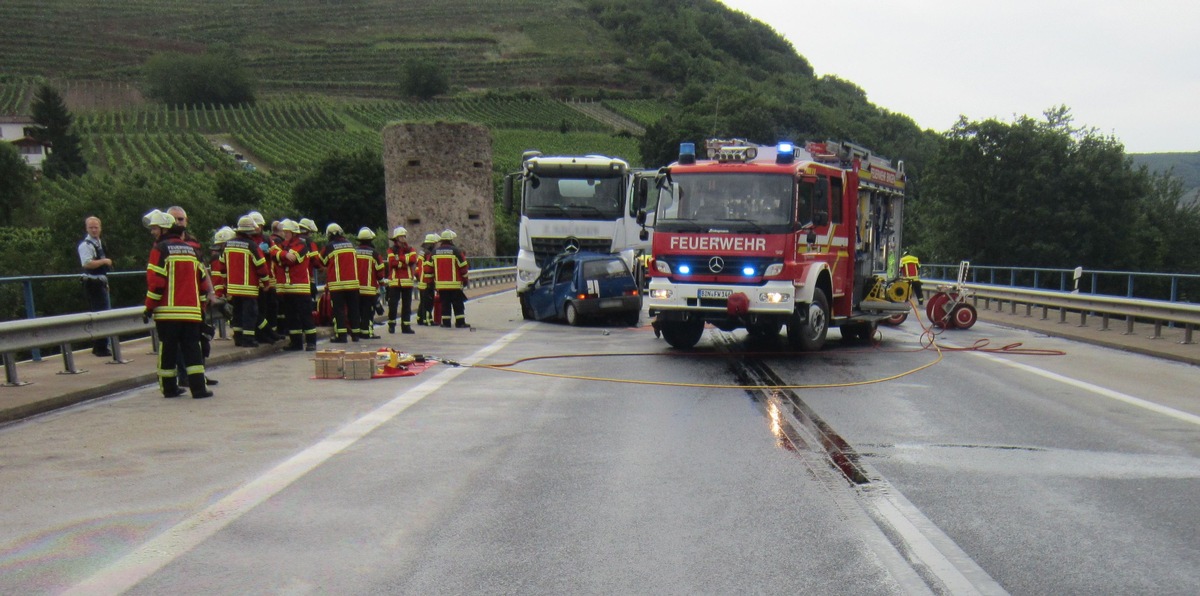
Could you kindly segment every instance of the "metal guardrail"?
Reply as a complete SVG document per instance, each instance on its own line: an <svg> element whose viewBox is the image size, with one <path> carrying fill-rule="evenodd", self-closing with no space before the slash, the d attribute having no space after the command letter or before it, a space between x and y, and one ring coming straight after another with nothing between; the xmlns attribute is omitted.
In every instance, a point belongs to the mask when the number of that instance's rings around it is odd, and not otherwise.
<svg viewBox="0 0 1200 596"><path fill-rule="evenodd" d="M972 265L966 282L1013 287L1023 287L1031 289L1068 291L1077 290L1091 294L1183 302L1200 297L1200 274L1174 273L1156 273L1121 271L1096 270L1080 267L1073 269ZM959 265L925 264L921 266L922 276L947 278L953 277Z"/></svg>
<svg viewBox="0 0 1200 596"><path fill-rule="evenodd" d="M5 386L17 386L25 384L18 379L15 354L45 347L58 346L61 350L65 374L77 374L84 372L76 368L71 343L111 338L112 363L128 363L122 358L119 337L123 335L150 334L154 339L155 352L157 349L157 339L154 335L154 325L142 321L143 307L137 306L98 312L78 313L20 320L0 322L0 353L3 359L6 379ZM475 270L469 274L469 287L477 287L516 282L516 266ZM220 325L220 336L225 337L223 321L217 321Z"/></svg>
<svg viewBox="0 0 1200 596"><path fill-rule="evenodd" d="M1139 319L1154 323L1154 338L1161 338L1162 325L1170 323L1184 326L1184 344L1193 344L1193 330L1200 325L1200 304L1196 304L1069 292L1053 291L973 283L964 285L972 294L974 305L978 307L980 300L984 301L984 308L990 310L992 301L998 302L1002 310L1004 303L1010 304L1014 315L1019 304L1026 307L1026 316L1032 316L1032 308L1042 308L1042 318L1047 319L1051 309L1059 311L1059 322L1066 322L1069 313L1076 313L1079 317L1080 326L1085 325L1089 316L1099 316L1102 320L1102 329L1107 330L1112 317L1122 318L1126 324L1126 334L1133 334L1134 322ZM954 281L922 278L923 289L927 292L940 291L953 287Z"/></svg>

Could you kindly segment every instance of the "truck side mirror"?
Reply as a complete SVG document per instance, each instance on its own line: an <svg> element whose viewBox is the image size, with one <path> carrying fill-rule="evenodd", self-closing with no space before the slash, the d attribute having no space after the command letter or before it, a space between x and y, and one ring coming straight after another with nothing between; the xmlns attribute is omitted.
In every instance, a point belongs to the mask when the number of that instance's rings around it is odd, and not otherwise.
<svg viewBox="0 0 1200 596"><path fill-rule="evenodd" d="M639 240L644 242L649 240L649 231L644 228L639 232Z"/></svg>
<svg viewBox="0 0 1200 596"><path fill-rule="evenodd" d="M647 220L647 211L643 208L637 209L636 222L640 225L644 226Z"/></svg>
<svg viewBox="0 0 1200 596"><path fill-rule="evenodd" d="M650 184L650 179L646 178L638 178L636 184L634 193L633 204L632 206L635 212L643 212L647 204Z"/></svg>
<svg viewBox="0 0 1200 596"><path fill-rule="evenodd" d="M503 198L502 203L505 213L511 214L513 209L513 187L514 179L518 176L515 174L509 174L505 176L503 184Z"/></svg>

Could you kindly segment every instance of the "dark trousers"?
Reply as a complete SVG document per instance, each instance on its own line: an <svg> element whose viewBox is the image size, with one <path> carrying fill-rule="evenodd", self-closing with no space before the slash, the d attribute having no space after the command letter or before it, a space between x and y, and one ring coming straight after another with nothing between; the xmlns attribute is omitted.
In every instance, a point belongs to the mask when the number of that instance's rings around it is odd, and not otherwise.
<svg viewBox="0 0 1200 596"><path fill-rule="evenodd" d="M331 305L333 313L333 325L335 337L342 337L348 332L356 333L359 326L359 295L357 290L345 290L341 291L331 291Z"/></svg>
<svg viewBox="0 0 1200 596"><path fill-rule="evenodd" d="M259 295L258 306L260 319L254 330L257 336L261 340L269 340L274 333L277 326L279 313L279 304L276 290L274 288L267 290L261 290Z"/></svg>
<svg viewBox="0 0 1200 596"><path fill-rule="evenodd" d="M388 314L388 321L389 329L394 329L397 321L397 306L400 305L400 316L399 321L403 327L408 327L411 323L413 287L389 287L387 290Z"/></svg>
<svg viewBox="0 0 1200 596"><path fill-rule="evenodd" d="M233 315L232 326L235 334L246 334L253 335L256 331L259 319L258 312L258 298L247 296L230 296L229 300L233 308Z"/></svg>
<svg viewBox="0 0 1200 596"><path fill-rule="evenodd" d="M160 342L158 365L158 373L160 388L164 395L173 396L179 385L176 368L177 359L181 356L186 366L187 382L194 395L205 392L204 367L202 363L201 338L201 323L185 321L156 321L155 325Z"/></svg>
<svg viewBox="0 0 1200 596"><path fill-rule="evenodd" d="M316 339L316 332L311 305L311 297L308 293L296 294L280 294L285 318L285 325L288 331L290 342L293 347L299 346L305 343L315 345Z"/></svg>
<svg viewBox="0 0 1200 596"><path fill-rule="evenodd" d="M84 277L83 284L89 312L97 312L109 310L111 306L108 285L106 280ZM92 352L96 355L101 356L109 354L109 345L107 337L94 340Z"/></svg>
<svg viewBox="0 0 1200 596"><path fill-rule="evenodd" d="M465 324L465 303L466 299L464 291L461 289L440 290L440 295L442 302L442 322L443 326L450 326L450 313L453 313L453 321L456 326L461 326Z"/></svg>
<svg viewBox="0 0 1200 596"><path fill-rule="evenodd" d="M376 305L378 301L378 295L359 294L359 313L358 330L361 337L369 337L373 335L374 318Z"/></svg>
<svg viewBox="0 0 1200 596"><path fill-rule="evenodd" d="M429 286L418 291L420 300L417 313L418 321L426 325L433 325L433 310L436 290L431 283Z"/></svg>

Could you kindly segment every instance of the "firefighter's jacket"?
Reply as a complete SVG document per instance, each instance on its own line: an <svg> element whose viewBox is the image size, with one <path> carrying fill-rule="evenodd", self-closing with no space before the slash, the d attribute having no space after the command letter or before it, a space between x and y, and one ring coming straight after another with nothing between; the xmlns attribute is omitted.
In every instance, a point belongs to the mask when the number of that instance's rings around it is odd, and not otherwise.
<svg viewBox="0 0 1200 596"><path fill-rule="evenodd" d="M283 242L282 237L271 235L268 240L269 247L263 252L267 255L270 269L270 276L278 291L278 285L281 284L285 274L282 256L285 250L280 246Z"/></svg>
<svg viewBox="0 0 1200 596"><path fill-rule="evenodd" d="M414 286L416 279L420 274L418 266L418 257L416 251L406 244L402 244L398 246L394 245L388 249L387 258L387 283L388 287L410 288Z"/></svg>
<svg viewBox="0 0 1200 596"><path fill-rule="evenodd" d="M277 291L282 295L294 294L309 295L311 291L310 287L312 268L310 261L308 244L296 235L289 241L284 239L273 247L273 253L278 254L279 274L277 281ZM287 255L294 255L296 260L289 259Z"/></svg>
<svg viewBox="0 0 1200 596"><path fill-rule="evenodd" d="M258 244L245 234L238 234L235 238L226 242L223 258L226 275L226 295L233 297L257 297L262 280L268 274L266 260Z"/></svg>
<svg viewBox="0 0 1200 596"><path fill-rule="evenodd" d="M151 250L146 272L147 288L145 308L153 311L155 321L202 322L203 310L211 286L206 271L200 260L196 249L177 234L167 233Z"/></svg>
<svg viewBox="0 0 1200 596"><path fill-rule="evenodd" d="M369 241L364 241L356 248L357 266L360 295L374 296L378 294L378 288L386 267L386 263Z"/></svg>
<svg viewBox="0 0 1200 596"><path fill-rule="evenodd" d="M329 291L351 291L358 292L359 288L356 251L354 245L343 236L332 236L321 253L321 261L326 270L326 286Z"/></svg>
<svg viewBox="0 0 1200 596"><path fill-rule="evenodd" d="M264 257L268 257L274 244L270 237L266 237L261 233L257 233L250 236L251 240L258 244L260 250ZM267 272L260 281L260 287L264 290L270 290L274 286L275 280L275 270L268 260L268 268Z"/></svg>
<svg viewBox="0 0 1200 596"><path fill-rule="evenodd" d="M917 257L910 255L903 255L900 260L900 277L908 279L919 279L919 273L920 263Z"/></svg>
<svg viewBox="0 0 1200 596"><path fill-rule="evenodd" d="M417 254L415 272L417 289L421 291L434 286L432 272L426 273L426 264L432 262L433 250L424 248Z"/></svg>
<svg viewBox="0 0 1200 596"><path fill-rule="evenodd" d="M315 240L306 236L300 236L300 238L306 245L309 258L310 270L310 280L315 283L318 278L318 273L323 267L321 259L321 251Z"/></svg>
<svg viewBox="0 0 1200 596"><path fill-rule="evenodd" d="M425 264L427 281L432 278L438 290L462 290L468 280L469 267L464 253L460 248L449 242L442 242L433 252L432 259Z"/></svg>
<svg viewBox="0 0 1200 596"><path fill-rule="evenodd" d="M220 298L226 297L226 274L225 265L223 261L223 246L210 248L209 259L209 273L211 282L215 295Z"/></svg>

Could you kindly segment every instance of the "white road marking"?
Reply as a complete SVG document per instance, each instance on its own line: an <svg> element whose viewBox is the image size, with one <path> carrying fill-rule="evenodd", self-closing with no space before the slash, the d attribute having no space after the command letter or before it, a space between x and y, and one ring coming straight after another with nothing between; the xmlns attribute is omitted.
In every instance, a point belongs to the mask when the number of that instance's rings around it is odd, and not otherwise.
<svg viewBox="0 0 1200 596"><path fill-rule="evenodd" d="M160 534L65 592L69 595L119 594L128 590L200 544L234 521L407 409L464 373L469 368L465 366L446 369L416 386L402 393L373 411L339 429L330 436L295 455L206 508ZM523 334L529 325L523 325L463 360L463 365L471 365L500 350Z"/></svg>
<svg viewBox="0 0 1200 596"><path fill-rule="evenodd" d="M1003 358L982 352L972 351L973 355L1036 375L1097 394L1118 401L1158 413L1185 422L1200 425L1200 416L1090 383Z"/></svg>

